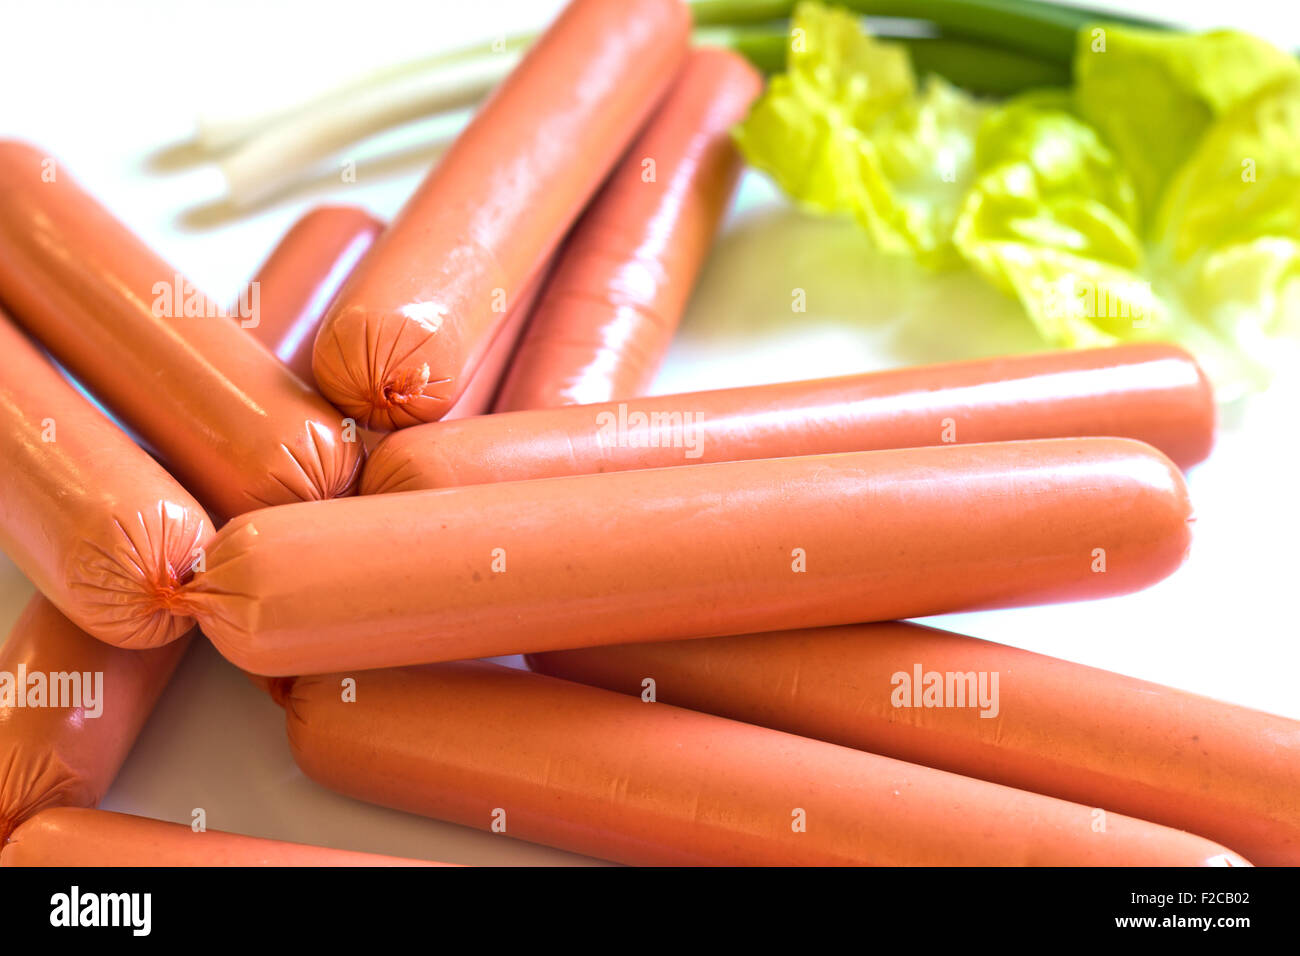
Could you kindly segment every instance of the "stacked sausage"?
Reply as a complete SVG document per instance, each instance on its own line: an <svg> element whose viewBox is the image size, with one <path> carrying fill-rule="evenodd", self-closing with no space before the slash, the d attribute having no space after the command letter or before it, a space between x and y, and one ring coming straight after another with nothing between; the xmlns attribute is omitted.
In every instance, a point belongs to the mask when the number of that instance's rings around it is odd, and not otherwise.
<svg viewBox="0 0 1300 956"><path fill-rule="evenodd" d="M747 63L724 50L688 50L689 17L678 0L574 0L387 227L361 210L324 206L297 223L255 277L254 314L215 308L32 146L0 143L0 300L13 316L0 324L4 427L0 542L41 591L2 650L10 671L103 670L115 688L110 720L70 721L5 707L0 862L393 862L233 837L195 842L183 828L92 813L179 659L192 623L285 706L294 758L313 779L359 798L622 862L652 864L1244 864L1300 861L1300 728L1294 723L963 637L890 622L900 617L1124 594L1171 574L1189 549L1190 504L1180 471L1210 452L1214 398L1191 357L1162 345L986 360L783 385L645 398L741 170L728 135L762 85ZM891 676L916 659L954 670L1016 672L992 722L961 710L903 711L891 704ZM533 674L471 660L526 652ZM110 410L115 423L76 391L39 345Z"/></svg>

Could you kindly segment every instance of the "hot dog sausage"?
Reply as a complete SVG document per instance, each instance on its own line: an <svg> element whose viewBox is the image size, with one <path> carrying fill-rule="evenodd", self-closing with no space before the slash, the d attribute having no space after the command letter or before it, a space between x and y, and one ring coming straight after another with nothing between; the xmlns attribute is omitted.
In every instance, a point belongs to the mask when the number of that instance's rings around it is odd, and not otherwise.
<svg viewBox="0 0 1300 956"><path fill-rule="evenodd" d="M716 639L595 648L530 656L529 665L543 673L635 695L644 694L643 680L652 679L658 700L1130 815L1204 836L1234 848L1257 864L1300 864L1300 723L1112 673L960 635L906 623L890 622ZM930 707L916 697L935 673L954 688L951 699L936 695Z"/></svg>
<svg viewBox="0 0 1300 956"><path fill-rule="evenodd" d="M249 284L258 287L261 305L260 322L250 330L271 351L307 383L314 385L311 369L311 351L323 314L354 266L384 225L360 208L344 206L320 206L305 214L284 236ZM449 420L487 413L532 307L541 278L533 281L515 306L459 399L443 418ZM363 430L360 434L368 448L379 440L380 434Z"/></svg>
<svg viewBox="0 0 1300 956"><path fill-rule="evenodd" d="M382 222L358 207L327 205L311 209L292 226L253 277L252 284L258 286L261 310L259 323L251 328L254 335L304 382L315 385L311 370L311 353L320 320L344 281L384 227Z"/></svg>
<svg viewBox="0 0 1300 956"><path fill-rule="evenodd" d="M251 866L438 866L442 864L246 836L212 830L199 833L184 825L114 812L79 808L45 809L18 827L0 848L0 866L118 867Z"/></svg>
<svg viewBox="0 0 1300 956"><path fill-rule="evenodd" d="M681 0L574 0L485 104L354 272L326 317L316 343L313 367L321 393L366 427L386 430L441 418L460 394L510 308L553 251L662 95L686 55L690 16Z"/></svg>
<svg viewBox="0 0 1300 956"><path fill-rule="evenodd" d="M192 496L73 387L16 327L0 312L0 545L30 580L76 624L104 642L136 648L151 647L175 640L194 624L174 603L177 590L213 533L212 522Z"/></svg>
<svg viewBox="0 0 1300 956"><path fill-rule="evenodd" d="M698 637L916 616L966 609L1079 599L1135 591L1177 568L1189 546L1189 501L1177 467L1150 447L1130 440L1090 438L922 448L728 463L484 485L291 505L242 516L223 528L208 551L207 569L188 584L183 602L223 654L242 669L273 676L389 666L634 641Z"/></svg>
<svg viewBox="0 0 1300 956"><path fill-rule="evenodd" d="M83 633L41 595L34 595L0 651L0 846L12 828L40 810L51 805L88 807L96 805L112 783L162 690L188 645L188 636L158 648L131 650L110 646Z"/></svg>
<svg viewBox="0 0 1300 956"><path fill-rule="evenodd" d="M359 256L384 226L361 209L343 206L321 206L307 213L286 233L253 280L261 286L262 320L252 331L266 346L306 381L311 381L310 353L323 312ZM518 338L527 321L540 282L535 280L513 310L463 394L445 417L449 420L487 413ZM273 697L279 700L288 679L248 674L250 681ZM361 437L368 447L379 438L374 432L362 430Z"/></svg>
<svg viewBox="0 0 1300 956"><path fill-rule="evenodd" d="M738 178L741 162L729 129L743 119L762 86L762 78L744 58L724 49L693 50L672 88L569 236L497 401L497 412L628 398L645 394L666 352Z"/></svg>
<svg viewBox="0 0 1300 956"><path fill-rule="evenodd" d="M1086 865L1243 865L1245 860L1204 839L1118 815L1107 815L1105 833L1094 830L1092 809L784 733L483 662L463 662L429 667L299 678L286 701L288 734L295 761L311 779L351 797L615 861L646 865ZM355 701L343 702L339 684L346 675L356 680Z"/></svg>
<svg viewBox="0 0 1300 956"><path fill-rule="evenodd" d="M1129 437L1149 442L1184 467L1205 458L1213 439L1215 412L1210 386L1191 356L1176 347L1156 344L979 360L837 378L644 398L633 401L498 415L469 422L427 424L387 436L367 462L360 487L367 494L500 481L711 462L940 444L1097 435Z"/></svg>
<svg viewBox="0 0 1300 956"><path fill-rule="evenodd" d="M38 150L17 142L0 142L0 297L15 315L71 372L153 447L176 476L206 504L227 517L261 506L350 493L362 461L361 444L349 441L340 415L166 264Z"/></svg>

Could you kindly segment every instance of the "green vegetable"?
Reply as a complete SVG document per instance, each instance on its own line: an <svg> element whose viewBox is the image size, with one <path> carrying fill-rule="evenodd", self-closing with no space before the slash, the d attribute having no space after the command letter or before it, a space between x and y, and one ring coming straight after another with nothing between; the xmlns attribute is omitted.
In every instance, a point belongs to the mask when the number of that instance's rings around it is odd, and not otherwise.
<svg viewBox="0 0 1300 956"><path fill-rule="evenodd" d="M1203 325L1225 340L1234 342L1253 363L1267 365L1273 337L1300 336L1300 76L1266 86L1225 114L1206 133L1165 192L1151 239L1155 262L1181 277L1182 299Z"/></svg>
<svg viewBox="0 0 1300 956"><path fill-rule="evenodd" d="M1261 235L1300 237L1300 76L1271 85L1238 105L1210 129L1184 163L1164 194L1164 201L1153 230L1175 261L1186 262L1201 250L1248 241Z"/></svg>
<svg viewBox="0 0 1300 956"><path fill-rule="evenodd" d="M936 266L958 263L951 237L961 203L971 182L974 165L973 140L987 108L937 76L930 76L921 92L883 117L860 142L860 180L863 187L854 213L882 249L892 252L910 252L925 265Z"/></svg>
<svg viewBox="0 0 1300 956"><path fill-rule="evenodd" d="M770 174L787 194L814 211L831 214L853 213L862 190L860 153L863 138L879 117L914 95L915 81L904 51L864 35L853 17L835 9L806 4L797 10L792 25L797 32L788 54L787 73L772 78L765 91L734 135L750 163Z"/></svg>
<svg viewBox="0 0 1300 956"><path fill-rule="evenodd" d="M1070 79L1069 65L978 43L944 38L899 38L895 41L908 49L914 68L919 75L934 73L972 94L1003 96L1036 88L1067 85Z"/></svg>
<svg viewBox="0 0 1300 956"><path fill-rule="evenodd" d="M1075 101L1080 114L1106 136L1132 174L1145 214L1152 214L1165 185L1212 123L1239 103L1272 82L1300 75L1300 65L1291 56L1250 35L1228 31L1192 35L1095 24L1080 30L1075 61Z"/></svg>
<svg viewBox="0 0 1300 956"><path fill-rule="evenodd" d="M1128 335L1135 318L1145 323L1163 323L1149 290L1135 274L1142 262L1136 194L1130 177L1096 131L1069 111L1069 97L1061 91L1021 96L991 114L980 131L977 147L978 172L955 227L955 244L967 261L998 286L1017 296L1047 341L1078 346L1102 344Z"/></svg>
<svg viewBox="0 0 1300 956"><path fill-rule="evenodd" d="M1015 99L990 116L980 134L976 177L956 227L956 247L980 273L1016 296L1049 343L1076 347L1155 337L1179 340L1196 351L1225 397L1266 384L1274 338L1300 333L1300 78L1268 86L1226 113L1207 130L1160 197L1159 212L1150 228L1142 230L1134 185L1125 166L1091 126L1075 116L1066 96L1032 95Z"/></svg>
<svg viewBox="0 0 1300 956"><path fill-rule="evenodd" d="M1117 22L1158 28L1160 24L1123 15L1103 14L1085 7L1068 6L1029 0L841 0L838 5L859 15L880 18L902 18L930 23L944 38L965 40L1039 57L1064 66L1074 53L1075 35L1080 27L1103 16ZM696 26L735 26L790 18L797 5L796 0L692 0L691 7Z"/></svg>
<svg viewBox="0 0 1300 956"><path fill-rule="evenodd" d="M918 76L934 74L973 94L1003 96L1035 88L1067 85L1070 78L1070 65L975 42L941 37L906 37L892 37L891 42L906 49ZM793 41L787 25L698 27L693 34L695 42L702 45L728 47L744 56L764 74L770 75L785 72L788 52Z"/></svg>
<svg viewBox="0 0 1300 956"><path fill-rule="evenodd" d="M735 135L749 163L769 173L790 196L815 212L856 216L882 247L934 264L952 261L951 230L972 169L974 136L985 109L978 102L935 76L919 91L905 48L868 37L853 14L809 2L796 8L792 22L792 42L785 74L775 77Z"/></svg>
<svg viewBox="0 0 1300 956"><path fill-rule="evenodd" d="M1076 87L1029 91L999 105L982 102L933 75L919 86L903 48L867 37L854 15L806 2L794 11L795 36L804 39L736 135L745 156L805 206L822 213L855 216L880 247L934 267L965 265L1019 301L1031 322L1051 345L1078 347L1152 338L1179 340L1198 354L1224 398L1265 383L1279 336L1300 337L1300 65L1256 38L1226 31L1192 37L1108 24L1081 29L1074 68Z"/></svg>

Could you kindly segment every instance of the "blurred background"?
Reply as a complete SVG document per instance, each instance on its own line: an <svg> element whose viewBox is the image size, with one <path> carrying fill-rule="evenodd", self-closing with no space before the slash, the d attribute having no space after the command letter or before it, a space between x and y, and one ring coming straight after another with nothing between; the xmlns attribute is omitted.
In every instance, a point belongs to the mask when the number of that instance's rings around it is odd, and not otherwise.
<svg viewBox="0 0 1300 956"><path fill-rule="evenodd" d="M221 172L191 147L198 115L234 115L297 100L383 65L541 28L563 4L558 0L477 0L473 4L382 0L336 6L295 0L226 0L219 2L5 0L0 46L0 134L39 144L160 253L218 301L231 301L292 221L323 200L359 204L389 219L436 158L434 125L420 120L357 145L290 192L244 209L230 207ZM1300 376L1284 373L1269 391L1225 409L1217 450L1189 476L1197 513L1196 544L1186 567L1142 594L1096 602L930 619L940 626L1300 719L1300 621L1295 608L1300 520L1296 499L1300 436ZM750 171L654 390L665 392L804 378L1042 348L1016 304L965 272L932 276L879 256L855 225L810 219L792 208L761 175ZM193 809L203 807L211 828L353 849L476 864L589 862L568 854L350 801L304 779L289 757L282 712L206 644L198 641L156 711L103 807L188 823ZM1288 49L1300 49L1300 9L1264 0L1138 0L1098 6L1202 28L1230 26L1257 33ZM8 633L32 586L0 555L0 633ZM794 286L807 290L808 313L791 317L789 295ZM356 163L356 183L340 181L338 159Z"/></svg>

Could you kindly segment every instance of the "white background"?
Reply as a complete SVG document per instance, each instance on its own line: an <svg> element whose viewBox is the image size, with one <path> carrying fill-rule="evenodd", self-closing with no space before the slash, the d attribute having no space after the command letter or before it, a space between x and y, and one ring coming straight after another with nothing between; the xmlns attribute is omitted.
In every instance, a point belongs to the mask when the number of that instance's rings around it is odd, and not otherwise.
<svg viewBox="0 0 1300 956"><path fill-rule="evenodd" d="M316 184L239 218L220 207L221 175L185 151L198 112L290 98L383 63L541 26L560 5L556 0L449 2L382 0L335 5L292 0L185 3L155 0L0 2L0 134L37 142L163 255L220 301L230 300L294 218L323 199L361 204L386 217L395 212L431 160L426 150L407 163L359 163L357 184L342 185L328 166ZM1172 578L1141 594L1091 603L943 617L930 623L1300 719L1296 603L1300 509L1296 509L1299 376L1289 375L1263 396L1226 410L1215 455L1189 476L1198 519L1192 558ZM786 208L759 176L750 172L656 389L670 391L792 379L1034 348L1038 344L1012 305L967 276L923 277L874 255L852 226L808 220ZM318 844L464 863L585 862L557 851L359 803L330 793L304 778L290 759L281 711L200 641L178 672L103 806L185 823L202 806L212 828ZM1149 0L1126 8L1202 27L1229 25L1253 30L1288 48L1300 48L1300 19L1286 3ZM31 585L0 555L0 633L6 633L31 593ZM808 291L809 313L792 322L788 297L795 286ZM419 127L396 139L418 147Z"/></svg>

